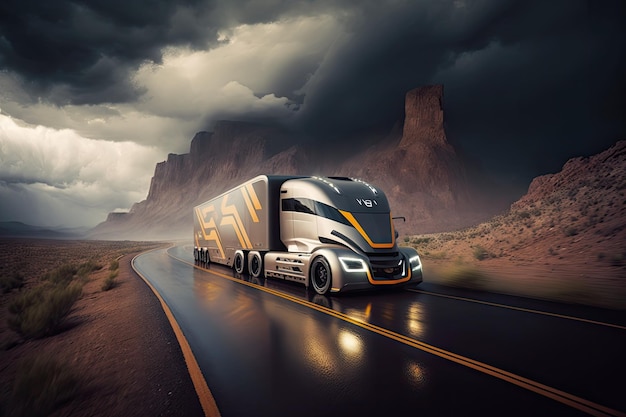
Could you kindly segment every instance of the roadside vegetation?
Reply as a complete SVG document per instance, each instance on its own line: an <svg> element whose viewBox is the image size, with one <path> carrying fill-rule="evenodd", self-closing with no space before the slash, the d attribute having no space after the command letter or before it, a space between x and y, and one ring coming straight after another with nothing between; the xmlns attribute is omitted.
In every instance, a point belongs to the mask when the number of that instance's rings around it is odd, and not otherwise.
<svg viewBox="0 0 626 417"><path fill-rule="evenodd" d="M55 348L67 329L88 324L72 319L72 314L87 284L92 282L100 286L101 291L106 291L118 285L119 259L126 254L140 252L162 246L161 242L65 241L51 241L31 239L0 239L0 332L2 336L0 365L0 416L29 417L47 416L76 396L86 381L82 381L80 373L71 366L72 359L60 354L64 350ZM103 268L108 263L109 269Z"/></svg>
<svg viewBox="0 0 626 417"><path fill-rule="evenodd" d="M103 267L92 260L79 265L66 264L46 274L39 284L20 293L7 307L11 315L8 320L9 327L26 339L38 338L53 335L59 331L65 319L70 312L74 304L80 297L82 293L82 288L91 272L101 269Z"/></svg>
<svg viewBox="0 0 626 417"><path fill-rule="evenodd" d="M73 398L79 390L80 379L77 372L65 362L48 355L37 355L21 360L18 366L18 371L13 386L12 395L5 413L7 416L18 417L41 417L48 416L54 409Z"/></svg>
<svg viewBox="0 0 626 417"><path fill-rule="evenodd" d="M102 291L107 291L114 288L117 284L116 279L118 275L119 265L119 261L120 260L116 259L111 262L109 268L109 273L106 279L103 283L101 287Z"/></svg>

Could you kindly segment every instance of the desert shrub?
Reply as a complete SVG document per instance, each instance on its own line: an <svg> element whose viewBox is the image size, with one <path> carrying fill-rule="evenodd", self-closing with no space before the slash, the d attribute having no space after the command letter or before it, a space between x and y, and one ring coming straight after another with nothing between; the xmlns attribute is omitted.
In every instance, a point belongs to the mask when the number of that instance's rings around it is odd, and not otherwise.
<svg viewBox="0 0 626 417"><path fill-rule="evenodd" d="M21 294L9 304L9 311L12 315L8 321L10 328L26 338L38 338L53 334L58 331L60 326L82 293L82 284L75 282L67 285L61 284L51 284L47 283L33 288Z"/></svg>
<svg viewBox="0 0 626 417"><path fill-rule="evenodd" d="M487 258L492 256L485 248L479 245L476 245L473 249L473 254L474 258L478 260L482 260L487 259Z"/></svg>
<svg viewBox="0 0 626 417"><path fill-rule="evenodd" d="M117 270L113 271L111 271L109 275L104 282L101 287L102 291L107 291L115 287L117 284L116 278L118 274Z"/></svg>
<svg viewBox="0 0 626 417"><path fill-rule="evenodd" d="M427 244L432 241L432 237L419 237L421 238L417 238L413 239L412 243L415 244Z"/></svg>
<svg viewBox="0 0 626 417"><path fill-rule="evenodd" d="M48 416L60 405L69 400L77 394L79 387L79 379L73 370L66 364L58 361L46 355L40 355L22 361L18 367L6 415L18 417L28 417Z"/></svg>
<svg viewBox="0 0 626 417"><path fill-rule="evenodd" d="M570 237L574 236L578 234L578 230L574 227L571 226L564 228L564 232L565 236Z"/></svg>
<svg viewBox="0 0 626 417"><path fill-rule="evenodd" d="M119 261L116 259L111 261L109 266L109 270L113 271L119 269Z"/></svg>
<svg viewBox="0 0 626 417"><path fill-rule="evenodd" d="M481 289L485 288L489 281L488 277L481 271L477 268L459 263L454 265L443 271L442 275L444 284L450 286L467 288L472 289Z"/></svg>
<svg viewBox="0 0 626 417"><path fill-rule="evenodd" d="M429 258L437 260L447 259L448 257L448 256L447 252L443 251L437 251L439 252L435 252L429 253Z"/></svg>
<svg viewBox="0 0 626 417"><path fill-rule="evenodd" d="M67 286L74 278L77 274L79 268L70 264L65 264L49 272L44 275L43 280L55 285Z"/></svg>
<svg viewBox="0 0 626 417"><path fill-rule="evenodd" d="M24 276L19 272L14 272L13 274L6 276L0 277L0 287L3 293L9 293L12 289L19 288L23 287L24 283Z"/></svg>
<svg viewBox="0 0 626 417"><path fill-rule="evenodd" d="M91 273L98 270L102 269L103 266L96 262L92 260L83 263L78 266L76 274L80 277L83 278L87 276Z"/></svg>

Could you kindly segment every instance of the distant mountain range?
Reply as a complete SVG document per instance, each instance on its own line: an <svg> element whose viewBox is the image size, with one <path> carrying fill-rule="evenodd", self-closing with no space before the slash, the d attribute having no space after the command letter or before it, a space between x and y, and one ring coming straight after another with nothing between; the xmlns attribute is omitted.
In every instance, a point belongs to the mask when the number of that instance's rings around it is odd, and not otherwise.
<svg viewBox="0 0 626 417"><path fill-rule="evenodd" d="M8 222L0 222L0 237L33 237L55 239L77 239L84 238L87 234L90 228L53 228L31 225L15 221Z"/></svg>
<svg viewBox="0 0 626 417"><path fill-rule="evenodd" d="M170 154L165 162L157 163L146 200L134 204L128 213L110 213L107 219L89 232L89 238L142 240L151 239L186 238L192 235L192 208L197 205L240 183L260 174L341 176L360 178L383 190L389 198L393 215L406 217L406 222L398 225L400 234L425 233L457 229L483 221L507 208L514 199L503 190L469 172L464 163L448 140L444 128L443 85L430 85L411 90L406 94L404 119L399 121L386 136L350 142L351 146L336 144L308 144L291 137L288 132L275 127L252 123L219 121L211 132L198 132L192 140L189 154Z"/></svg>

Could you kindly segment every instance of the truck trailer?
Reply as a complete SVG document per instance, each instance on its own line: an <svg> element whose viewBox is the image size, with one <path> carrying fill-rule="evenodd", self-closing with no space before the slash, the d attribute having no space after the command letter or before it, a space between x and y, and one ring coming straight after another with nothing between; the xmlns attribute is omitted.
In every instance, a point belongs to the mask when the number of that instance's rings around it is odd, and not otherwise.
<svg viewBox="0 0 626 417"><path fill-rule="evenodd" d="M359 179L338 177L260 175L194 208L194 259L198 262L213 262L231 267L239 274L247 274L255 278L275 278L294 281L311 287L319 294L335 293L376 288L419 284L422 280L422 263L415 248L398 246L394 222L386 196L382 191Z"/></svg>

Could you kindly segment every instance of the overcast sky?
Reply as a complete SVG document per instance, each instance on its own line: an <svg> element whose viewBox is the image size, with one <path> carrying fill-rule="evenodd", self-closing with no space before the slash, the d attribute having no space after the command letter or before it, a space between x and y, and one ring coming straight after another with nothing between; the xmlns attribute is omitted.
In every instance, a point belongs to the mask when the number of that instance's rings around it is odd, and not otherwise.
<svg viewBox="0 0 626 417"><path fill-rule="evenodd" d="M534 176L558 171L567 158L597 153L626 137L624 115L626 91L624 51L626 10L624 1L390 0L212 0L167 1L163 0L3 0L0 6L0 221L16 220L44 226L95 226L111 211L128 209L133 203L145 199L155 164L171 153L185 153L195 132L210 129L215 120L263 120L283 124L315 141L357 137L360 132L386 132L402 114L405 93L418 86L443 83L448 141L487 171L512 184L528 183Z"/></svg>

